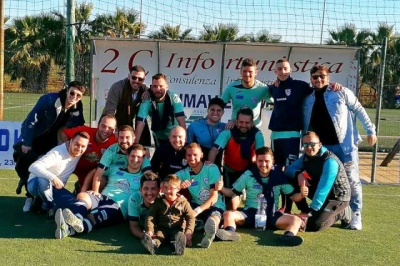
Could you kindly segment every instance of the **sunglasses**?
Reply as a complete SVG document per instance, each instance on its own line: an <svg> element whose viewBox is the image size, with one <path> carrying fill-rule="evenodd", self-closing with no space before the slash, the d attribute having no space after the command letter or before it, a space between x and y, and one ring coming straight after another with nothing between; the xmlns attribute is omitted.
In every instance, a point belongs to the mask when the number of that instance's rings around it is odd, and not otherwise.
<svg viewBox="0 0 400 266"><path fill-rule="evenodd" d="M77 93L74 91L70 91L69 94L71 96L75 96L79 99L80 98L82 98L82 94Z"/></svg>
<svg viewBox="0 0 400 266"><path fill-rule="evenodd" d="M306 142L302 144L303 148L305 148L309 147L313 148L319 143L317 142L312 142L306 143Z"/></svg>
<svg viewBox="0 0 400 266"><path fill-rule="evenodd" d="M131 80L136 81L136 80L140 82L143 82L144 80L144 78L137 77L135 76L131 76Z"/></svg>
<svg viewBox="0 0 400 266"><path fill-rule="evenodd" d="M327 75L313 75L311 76L313 80L317 80L318 78L323 79L327 77Z"/></svg>

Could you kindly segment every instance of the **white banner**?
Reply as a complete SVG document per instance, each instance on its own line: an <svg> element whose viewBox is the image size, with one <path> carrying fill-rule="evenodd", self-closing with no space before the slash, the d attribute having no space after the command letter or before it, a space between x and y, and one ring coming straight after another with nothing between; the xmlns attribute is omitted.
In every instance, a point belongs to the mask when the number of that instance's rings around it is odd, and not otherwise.
<svg viewBox="0 0 400 266"><path fill-rule="evenodd" d="M289 58L293 69L292 78L308 81L310 76L309 71L313 65L324 64L331 70L331 82L338 82L345 86L353 87L357 78L354 74L354 68L356 64L352 64L357 50L354 48L344 47L286 44L236 44L181 42L173 42L141 40L129 40L95 39L92 72L93 88L97 100L96 119L100 116L104 107L109 88L115 82L128 76L130 68L134 65L141 65L148 71L146 81L147 85L151 84L151 76L157 73L167 74L170 90L179 94L184 105L186 118L189 123L194 119L204 116L210 99L220 94L227 84L240 77L240 64L245 58L250 57L258 61L258 79L268 84L272 83L276 78L274 71L276 61L284 57ZM231 114L229 104L222 120L227 121Z"/></svg>
<svg viewBox="0 0 400 266"><path fill-rule="evenodd" d="M21 136L20 131L22 122L10 122L0 121L0 169L14 169L15 163L12 156L13 152L13 144L21 140Z"/></svg>

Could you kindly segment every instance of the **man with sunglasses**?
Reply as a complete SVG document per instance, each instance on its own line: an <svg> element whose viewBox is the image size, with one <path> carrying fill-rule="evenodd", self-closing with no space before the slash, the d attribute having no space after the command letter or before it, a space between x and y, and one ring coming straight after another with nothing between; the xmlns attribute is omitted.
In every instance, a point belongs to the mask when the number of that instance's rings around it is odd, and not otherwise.
<svg viewBox="0 0 400 266"><path fill-rule="evenodd" d="M306 218L306 231L320 231L328 228L340 220L346 222L350 221L351 216L350 213L349 204L351 191L349 181L344 167L341 161L337 158L335 154L322 145L318 136L315 132L310 131L304 135L303 140L304 153L301 157L286 168L285 173L290 178L297 179L302 195L312 200L309 209L308 218Z"/></svg>
<svg viewBox="0 0 400 266"><path fill-rule="evenodd" d="M361 212L362 210L362 188L359 175L358 160L358 145L362 140L356 127L355 118L358 118L367 134L368 143L371 147L377 142L375 126L371 121L367 113L351 90L343 87L341 91L333 92L329 84L329 69L325 66L319 65L311 68L310 72L311 76L310 80L315 91L305 98L303 109L304 117L304 130L311 130L317 133L320 137L321 141L327 149L333 152L343 163L351 185L351 198L350 205L353 212L353 216L349 228L357 230L362 230Z"/></svg>
<svg viewBox="0 0 400 266"><path fill-rule="evenodd" d="M135 65L130 70L128 77L113 84L108 93L105 106L102 114L114 114L117 120L117 128L123 125L129 125L133 127L133 122L135 119L142 101L143 101L142 96L148 89L144 83L146 76L146 71L141 65ZM150 131L146 120L145 123L140 144L147 146L151 146L151 140ZM136 120L135 126L136 128L137 121Z"/></svg>
<svg viewBox="0 0 400 266"><path fill-rule="evenodd" d="M16 163L15 168L20 180L15 193L20 194L23 186L26 188L29 173L28 169L31 164L37 160L40 156L45 154L60 143L60 132L65 128L69 128L84 125L83 106L81 100L85 91L85 87L80 81L71 81L67 87L59 92L49 93L41 96L36 104L21 125L21 135L22 141L13 145L14 151L13 157ZM23 208L23 212L28 212L33 204L33 197L27 192L27 199ZM40 201L37 206L41 206Z"/></svg>

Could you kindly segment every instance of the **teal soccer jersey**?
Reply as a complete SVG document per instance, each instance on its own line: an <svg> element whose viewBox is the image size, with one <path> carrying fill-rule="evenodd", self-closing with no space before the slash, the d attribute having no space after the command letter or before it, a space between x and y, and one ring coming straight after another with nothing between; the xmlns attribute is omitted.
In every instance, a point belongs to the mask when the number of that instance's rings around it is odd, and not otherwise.
<svg viewBox="0 0 400 266"><path fill-rule="evenodd" d="M220 133L213 146L219 149L224 149L228 143L229 140L231 139L232 135L230 130L224 130L224 131ZM257 132L255 136L255 150L264 146L264 138L262 133L261 130Z"/></svg>
<svg viewBox="0 0 400 266"><path fill-rule="evenodd" d="M253 208L258 209L258 195L262 193L262 188L261 186L252 175L251 171L247 170L240 177L233 185L233 189L237 191L242 191L244 188L246 191L246 200L245 204L244 209ZM285 184L279 185L273 187L274 193L274 200L275 206L279 206L279 200L280 192L286 195L291 194L294 190L293 186L289 184ZM264 184L267 184L269 179L268 177L261 179Z"/></svg>
<svg viewBox="0 0 400 266"><path fill-rule="evenodd" d="M191 186L188 189L192 197L192 201L197 204L201 205L210 198L210 189L215 188L215 183L219 181L221 175L218 167L214 164L208 164L210 165L203 164L202 168L198 174L193 173L190 167L179 171L175 174L182 180L180 181L192 180ZM225 210L225 205L222 200L222 197L220 193L218 193L218 199L214 206L223 210Z"/></svg>
<svg viewBox="0 0 400 266"><path fill-rule="evenodd" d="M107 171L107 172L104 174L108 176L111 171L112 168L120 169L121 168L126 168L128 164L128 157L127 155L122 153L120 150L118 143L111 145L104 153L101 158L99 163L99 167ZM151 165L150 160L146 157L145 157L141 168L142 172L144 172L151 169Z"/></svg>
<svg viewBox="0 0 400 266"><path fill-rule="evenodd" d="M153 133L157 139L161 139L165 140L169 138L169 134L172 129L176 126L178 126L178 121L177 123L176 117L184 116L184 109L181 100L177 94L168 91L167 93L169 94L174 112L174 117L175 115L174 121L169 121L166 128L163 130L157 131L153 131ZM152 117L152 102L149 100L145 100L140 106L137 117L137 121L144 121L148 116ZM159 110L160 117L162 117L164 108L164 102L156 104Z"/></svg>
<svg viewBox="0 0 400 266"><path fill-rule="evenodd" d="M268 86L261 82L256 79L254 86L250 88L245 88L242 84L240 79L231 83L227 86L223 92L221 97L225 103L232 102L232 114L231 119L236 121L237 112L245 105L253 110L254 118L254 124L257 128L261 126L261 102L264 98L268 102L273 102L273 100Z"/></svg>
<svg viewBox="0 0 400 266"><path fill-rule="evenodd" d="M128 200L132 193L139 191L140 185L140 179L142 175L141 170L137 173L130 173L125 170L127 169L119 169L113 168L110 172L107 184L101 193L101 194L110 198L116 202L120 205L121 211L125 218L127 218L128 210Z"/></svg>
<svg viewBox="0 0 400 266"><path fill-rule="evenodd" d="M144 205L144 200L139 190L138 192L134 192L130 197L128 203L128 216L129 220L134 221L138 221L140 225L144 227L145 223L145 219L146 219L149 208Z"/></svg>

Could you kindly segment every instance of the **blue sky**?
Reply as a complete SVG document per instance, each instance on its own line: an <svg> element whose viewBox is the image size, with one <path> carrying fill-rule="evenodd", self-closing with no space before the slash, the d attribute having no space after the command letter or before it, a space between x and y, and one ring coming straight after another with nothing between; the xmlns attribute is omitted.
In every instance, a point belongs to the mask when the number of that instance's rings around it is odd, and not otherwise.
<svg viewBox="0 0 400 266"><path fill-rule="evenodd" d="M195 36L200 33L204 24L233 23L239 26L240 34L255 34L261 30L266 30L271 34L278 34L282 36L282 41L304 43L320 43L322 25L323 25L322 36L323 43L329 36L328 29L333 30L347 23L354 23L359 30L365 28L375 30L379 22L385 22L391 25L395 25L395 31L400 31L400 0L283 0L169 0L85 0L94 4L93 15L107 13L114 13L117 7L132 8L142 13L142 22L146 23L147 27L145 34L150 31L157 30L165 23L176 25L180 24L182 29L193 28L192 32ZM65 6L66 0L5 0L5 15L11 17L18 17L56 10L65 14ZM75 0L78 4L84 1Z"/></svg>

